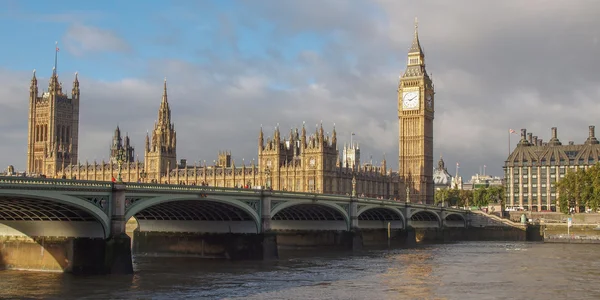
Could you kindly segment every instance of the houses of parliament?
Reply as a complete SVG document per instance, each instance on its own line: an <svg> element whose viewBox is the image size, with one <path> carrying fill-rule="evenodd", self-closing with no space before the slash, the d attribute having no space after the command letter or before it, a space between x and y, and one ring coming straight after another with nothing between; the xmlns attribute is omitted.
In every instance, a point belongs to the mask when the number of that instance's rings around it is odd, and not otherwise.
<svg viewBox="0 0 600 300"><path fill-rule="evenodd" d="M70 97L65 92L54 67L47 91L39 93L35 70L30 84L27 166L27 174L55 178L102 181L115 180L120 174L123 182L159 183L227 187L254 187L259 186L279 190L335 194L352 194L354 178L356 193L360 196L404 200L408 197L414 202L433 203L433 85L425 70L424 55L419 43L416 22L414 36L408 55L407 67L399 82L397 99L399 127L399 172L393 172L387 168L385 159L377 166L370 163L361 164L359 144L344 145L340 154L335 126L331 135L326 134L322 124L313 132L309 133L304 125L287 133L276 127L271 136L266 138L261 126L257 137L258 160L237 165L230 152L220 152L217 159L211 165L195 163L190 164L184 159L177 159L177 136L169 105L167 83L165 79L156 123L152 132L145 137L143 161L134 160L135 155L128 136L123 136L118 126L114 132L108 161L81 163L78 157L79 114L80 108L80 86L76 73Z"/></svg>

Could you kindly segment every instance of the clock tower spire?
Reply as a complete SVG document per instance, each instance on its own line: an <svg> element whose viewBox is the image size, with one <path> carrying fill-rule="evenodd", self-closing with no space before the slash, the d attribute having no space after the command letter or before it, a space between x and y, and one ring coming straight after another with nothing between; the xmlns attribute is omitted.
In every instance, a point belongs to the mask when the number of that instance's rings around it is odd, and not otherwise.
<svg viewBox="0 0 600 300"><path fill-rule="evenodd" d="M422 203L433 204L434 187L433 182L433 130L434 108L434 89L432 81L426 71L425 66L425 57L419 41L417 19L415 18L414 36L411 46L408 51L406 69L400 78L398 89L399 150L399 171L401 178L400 191L406 191L411 200L415 199Z"/></svg>

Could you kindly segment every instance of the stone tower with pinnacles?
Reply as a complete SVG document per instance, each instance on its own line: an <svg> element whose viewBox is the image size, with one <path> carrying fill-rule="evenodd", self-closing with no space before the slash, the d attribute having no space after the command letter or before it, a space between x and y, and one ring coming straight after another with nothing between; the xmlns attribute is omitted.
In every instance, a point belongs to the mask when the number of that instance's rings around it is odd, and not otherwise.
<svg viewBox="0 0 600 300"><path fill-rule="evenodd" d="M399 151L399 160L400 190L405 191L409 201L433 204L434 198L433 165L433 140L434 100L434 88L433 83L425 68L425 56L419 41L417 21L415 19L415 25L413 41L409 50L406 69L399 82L398 91Z"/></svg>
<svg viewBox="0 0 600 300"><path fill-rule="evenodd" d="M56 177L65 167L78 161L79 112L80 96L79 82L77 72L74 79L70 98L63 90L63 84L58 80L57 61L58 47L56 47L55 58L55 64L49 81L48 90L40 94L35 70L34 69L30 85L28 127L27 174L44 174L50 177Z"/></svg>

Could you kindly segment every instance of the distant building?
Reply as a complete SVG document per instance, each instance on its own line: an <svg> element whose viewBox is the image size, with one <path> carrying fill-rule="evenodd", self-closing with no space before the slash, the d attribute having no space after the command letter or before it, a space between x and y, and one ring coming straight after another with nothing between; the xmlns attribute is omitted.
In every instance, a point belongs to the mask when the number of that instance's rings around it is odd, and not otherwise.
<svg viewBox="0 0 600 300"><path fill-rule="evenodd" d="M453 178L448 172L445 165L443 158L440 157L437 168L434 169L433 174L433 178L435 190L442 189L447 189L452 188Z"/></svg>
<svg viewBox="0 0 600 300"><path fill-rule="evenodd" d="M14 166L11 165L10 164L4 172L0 172L0 176L25 176L25 173L23 172L19 172L15 171L15 170Z"/></svg>
<svg viewBox="0 0 600 300"><path fill-rule="evenodd" d="M485 175L475 174L477 175L472 176L471 180L467 183L463 185L463 189L468 190L472 190L481 188L485 188L493 186L502 186L503 184L503 179L499 177L495 176Z"/></svg>
<svg viewBox="0 0 600 300"><path fill-rule="evenodd" d="M117 126L113 138L110 151L110 163L117 163L119 154L120 152L124 156L120 159L127 163L134 162L134 148L130 144L130 139L127 134L123 140L119 126Z"/></svg>
<svg viewBox="0 0 600 300"><path fill-rule="evenodd" d="M358 143L352 143L352 142L348 145L344 144L343 154L342 167L347 168L358 168L360 165L360 149Z"/></svg>
<svg viewBox="0 0 600 300"><path fill-rule="evenodd" d="M569 172L587 168L600 161L600 143L595 136L594 126L589 126L589 136L583 144L575 145L573 141L564 146L558 139L556 126L551 129L551 139L546 143L531 134L527 134L526 129L521 129L521 138L513 152L509 155L504 167L507 190L506 197L506 206L522 208L533 211L549 210L556 211L559 196L555 184ZM579 211L584 208L575 208Z"/></svg>

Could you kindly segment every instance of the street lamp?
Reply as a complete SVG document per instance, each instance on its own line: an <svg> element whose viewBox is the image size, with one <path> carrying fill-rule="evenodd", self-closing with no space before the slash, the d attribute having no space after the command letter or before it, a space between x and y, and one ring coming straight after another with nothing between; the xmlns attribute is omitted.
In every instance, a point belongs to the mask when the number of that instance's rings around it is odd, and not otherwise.
<svg viewBox="0 0 600 300"><path fill-rule="evenodd" d="M145 183L145 180L148 174L144 171L141 171L140 174L140 178L141 178L143 183Z"/></svg>
<svg viewBox="0 0 600 300"><path fill-rule="evenodd" d="M269 188L271 187L270 177L271 173L270 169L268 168L270 167L266 167L265 171L266 179L266 187Z"/></svg>
<svg viewBox="0 0 600 300"><path fill-rule="evenodd" d="M121 149L118 150L117 155L118 172L118 176L117 181L121 183L122 181L123 183L121 174L122 172L122 166L126 159L126 155L125 150L121 148Z"/></svg>
<svg viewBox="0 0 600 300"><path fill-rule="evenodd" d="M406 202L409 203L410 203L410 187L407 186L406 189Z"/></svg>
<svg viewBox="0 0 600 300"><path fill-rule="evenodd" d="M353 173L352 182L352 197L356 197L356 184L357 182L356 178L355 173Z"/></svg>

